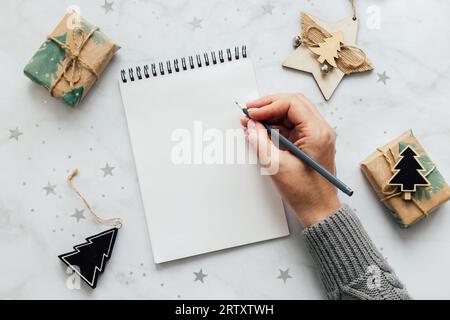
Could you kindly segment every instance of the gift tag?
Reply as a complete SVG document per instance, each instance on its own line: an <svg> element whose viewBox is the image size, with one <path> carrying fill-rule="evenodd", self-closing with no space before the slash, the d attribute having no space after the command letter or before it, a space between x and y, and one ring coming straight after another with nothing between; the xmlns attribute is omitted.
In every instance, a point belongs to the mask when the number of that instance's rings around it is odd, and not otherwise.
<svg viewBox="0 0 450 320"><path fill-rule="evenodd" d="M112 252L117 234L119 229L117 228L113 228L101 233L88 237L85 243L74 246L74 251L59 255L60 259L83 279L87 284L93 288L95 288L99 274L103 272L107 261L110 257Z"/></svg>
<svg viewBox="0 0 450 320"><path fill-rule="evenodd" d="M400 190L404 193L404 200L411 200L411 192L416 192L417 186L429 186L430 183L426 177L423 172L426 170L420 162L418 153L409 145L400 152L398 161L393 168L394 174L390 180L388 181L388 185L395 186L400 186Z"/></svg>
<svg viewBox="0 0 450 320"><path fill-rule="evenodd" d="M69 252L58 256L61 260L83 279L91 288L96 288L98 276L105 271L106 262L110 259L113 249L119 228L122 226L122 218L102 218L96 214L89 203L73 185L72 180L78 173L77 168L68 176L68 182L73 191L80 197L96 222L100 224L113 227L110 229L86 238L86 242L73 247L74 251Z"/></svg>

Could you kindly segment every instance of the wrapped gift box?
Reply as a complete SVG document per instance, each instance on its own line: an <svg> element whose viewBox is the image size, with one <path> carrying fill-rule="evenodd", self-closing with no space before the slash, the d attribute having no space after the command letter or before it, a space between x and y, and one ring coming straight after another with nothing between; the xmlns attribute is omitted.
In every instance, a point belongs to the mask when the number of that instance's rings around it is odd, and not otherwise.
<svg viewBox="0 0 450 320"><path fill-rule="evenodd" d="M379 199L384 203L400 226L406 228L428 215L444 203L450 199L450 189L444 178L412 132L411 129L382 147L377 149L374 153L361 163L361 169L369 181L376 192ZM430 183L430 185L425 187L417 187L410 200L405 200L399 187L389 185L388 182L394 173L393 168L399 158L399 154L408 145L412 147L419 155L418 159L424 168L424 174Z"/></svg>
<svg viewBox="0 0 450 320"><path fill-rule="evenodd" d="M96 27L79 16L75 11L66 14L62 20L48 37L24 68L25 75L38 84L46 88L52 96L62 98L64 102L70 106L76 106L89 91L108 64L114 53L120 48Z"/></svg>

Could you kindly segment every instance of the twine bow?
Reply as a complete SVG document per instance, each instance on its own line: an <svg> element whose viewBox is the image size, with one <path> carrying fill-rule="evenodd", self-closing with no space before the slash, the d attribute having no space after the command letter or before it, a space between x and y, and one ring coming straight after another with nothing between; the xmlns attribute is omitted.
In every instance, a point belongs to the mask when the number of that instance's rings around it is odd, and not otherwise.
<svg viewBox="0 0 450 320"><path fill-rule="evenodd" d="M53 96L53 90L63 77L69 84L71 89L73 89L75 84L81 79L81 68L84 68L90 71L98 81L99 76L96 70L86 61L80 57L81 52L90 38L99 28L97 27L92 28L89 33L85 36L83 30L77 27L67 33L71 37L70 41L62 42L53 36L48 36L47 39L53 41L65 50L66 57L63 63L63 67L62 72L52 84L49 90L50 95ZM66 43L72 44L70 46Z"/></svg>
<svg viewBox="0 0 450 320"><path fill-rule="evenodd" d="M339 69L346 74L351 74L351 73L368 71L373 69L373 67L368 60L364 51L356 46L350 45L344 43L344 44L340 46L340 51L337 52L338 57L336 60L336 64ZM318 24L306 13L302 12L301 15L301 44L309 48L317 47L327 39L333 35ZM355 20L356 16L354 13L353 19Z"/></svg>
<svg viewBox="0 0 450 320"><path fill-rule="evenodd" d="M388 184L389 178L382 185L381 190L382 194L386 196L379 201L384 202L395 197L400 196L404 193L398 190L399 186L393 186ZM392 173L394 173L395 162L391 160L388 154L380 148L376 149L381 153L388 164ZM429 216L428 215L428 211L424 209L420 206L419 202L412 197L411 200L415 204L425 217ZM434 164L431 168L424 176L427 177L437 168ZM390 147L388 150L393 160L395 157Z"/></svg>

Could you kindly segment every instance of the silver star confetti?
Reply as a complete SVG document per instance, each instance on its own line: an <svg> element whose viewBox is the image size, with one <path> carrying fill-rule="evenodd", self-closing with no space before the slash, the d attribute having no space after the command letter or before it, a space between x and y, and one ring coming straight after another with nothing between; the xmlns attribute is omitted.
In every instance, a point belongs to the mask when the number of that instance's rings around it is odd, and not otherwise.
<svg viewBox="0 0 450 320"><path fill-rule="evenodd" d="M70 216L73 217L77 220L77 224L81 219L86 219L83 213L84 213L84 210L78 210L76 207L75 212L75 213Z"/></svg>
<svg viewBox="0 0 450 320"><path fill-rule="evenodd" d="M112 172L115 167L111 167L107 162L105 166L106 167L99 169L103 171L104 175L104 177L109 176L107 175L113 176L113 173Z"/></svg>
<svg viewBox="0 0 450 320"><path fill-rule="evenodd" d="M55 189L56 187L56 185L52 185L49 181L46 187L45 185L42 189L44 189L46 192L47 197L50 194L56 195Z"/></svg>
<svg viewBox="0 0 450 320"><path fill-rule="evenodd" d="M383 73L377 73L378 78L377 82L381 82L385 85L387 80L391 78L388 76L387 75L385 70Z"/></svg>
<svg viewBox="0 0 450 320"><path fill-rule="evenodd" d="M16 139L17 142L19 140L19 136L24 134L22 132L21 133L18 127L15 128L17 129L11 130L13 129L8 130L10 131L10 134L9 139Z"/></svg>
<svg viewBox="0 0 450 320"><path fill-rule="evenodd" d="M288 279L293 277L290 275L289 274L289 268L284 271L280 269L279 268L280 274L277 278L278 279L282 279L285 284L287 280Z"/></svg>
<svg viewBox="0 0 450 320"><path fill-rule="evenodd" d="M198 28L202 28L202 25L201 24L203 19L198 19L195 17L192 18L194 19L190 22L188 23L192 25L193 30L196 30Z"/></svg>
<svg viewBox="0 0 450 320"><path fill-rule="evenodd" d="M201 268L199 272L193 272L195 276L194 283L195 281L199 281L203 283L204 283L204 278L208 276L208 275L203 273L202 269Z"/></svg>
<svg viewBox="0 0 450 320"><path fill-rule="evenodd" d="M272 15L272 10L273 12L274 7L271 3L267 3L267 4L262 6L263 12L263 14L268 14Z"/></svg>
<svg viewBox="0 0 450 320"><path fill-rule="evenodd" d="M114 2L109 2L106 0L105 0L103 5L101 7L105 10L105 14L106 14L110 11L113 11L112 5L113 7Z"/></svg>

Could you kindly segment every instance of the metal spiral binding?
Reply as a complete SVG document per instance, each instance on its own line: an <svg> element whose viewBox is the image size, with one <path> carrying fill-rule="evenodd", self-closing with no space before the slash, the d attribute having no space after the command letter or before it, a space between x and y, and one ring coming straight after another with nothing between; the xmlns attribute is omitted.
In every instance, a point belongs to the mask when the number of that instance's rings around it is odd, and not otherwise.
<svg viewBox="0 0 450 320"><path fill-rule="evenodd" d="M167 74L177 73L183 71L214 65L228 61L237 60L241 58L247 58L247 53L246 46L244 45L241 47L234 47L234 57L230 48L225 50L226 57L224 54L224 50L212 51L210 53L206 52L202 55L198 54L194 56L183 57L179 59L167 60L164 64L164 62L153 63L149 65L137 66L133 68L123 69L121 71L121 79L123 83L131 82L143 79L145 77L146 79L152 77L163 76Z"/></svg>

